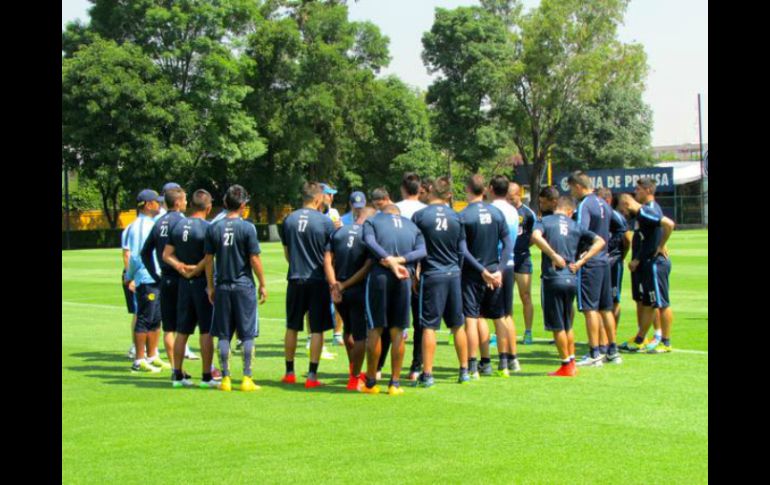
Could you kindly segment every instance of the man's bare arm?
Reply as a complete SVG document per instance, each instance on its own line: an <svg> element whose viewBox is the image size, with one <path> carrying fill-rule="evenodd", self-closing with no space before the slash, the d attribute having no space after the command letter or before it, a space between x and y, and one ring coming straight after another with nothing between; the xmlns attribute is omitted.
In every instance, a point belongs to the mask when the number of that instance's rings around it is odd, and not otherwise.
<svg viewBox="0 0 770 485"><path fill-rule="evenodd" d="M365 263L352 277L345 281L340 283L341 290L344 290L353 286L363 281L366 276L370 270L372 266L372 259L367 259Z"/></svg>
<svg viewBox="0 0 770 485"><path fill-rule="evenodd" d="M262 263L261 258L258 254L252 254L250 257L250 261L252 269L254 273L257 277L259 284L258 292L259 298L259 303L262 304L266 302L267 298L267 292Z"/></svg>

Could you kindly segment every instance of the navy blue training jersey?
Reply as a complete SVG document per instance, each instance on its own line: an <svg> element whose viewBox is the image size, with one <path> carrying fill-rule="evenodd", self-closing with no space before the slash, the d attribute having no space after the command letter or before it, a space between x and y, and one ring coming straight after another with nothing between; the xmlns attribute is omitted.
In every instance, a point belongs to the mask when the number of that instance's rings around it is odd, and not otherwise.
<svg viewBox="0 0 770 485"><path fill-rule="evenodd" d="M216 284L237 284L254 286L254 282L250 259L251 255L257 255L261 252L257 236L256 228L253 223L238 218L224 218L210 225L207 230L204 247L205 253L214 255L215 261L215 276Z"/></svg>
<svg viewBox="0 0 770 485"><path fill-rule="evenodd" d="M329 217L314 209L302 208L295 211L285 218L280 235L283 245L288 248L289 260L289 266L287 276L287 280L325 280L323 266L325 247L329 238L334 231L334 225Z"/></svg>
<svg viewBox="0 0 770 485"><path fill-rule="evenodd" d="M165 246L168 242L172 231L178 222L184 219L184 215L178 211L171 211L164 214L156 220L154 225L144 245L142 252L142 259L146 267L151 267L150 262L153 249L163 276L178 276L178 273L173 268L163 261L162 257Z"/></svg>
<svg viewBox="0 0 770 485"><path fill-rule="evenodd" d="M526 254L530 253L530 240L534 225L537 220L536 214L526 205L522 204L519 208L516 209L519 215L519 224L517 237L515 241L514 252L516 254Z"/></svg>
<svg viewBox="0 0 770 485"><path fill-rule="evenodd" d="M413 215L412 220L423 235L426 244L427 256L421 261L421 273L425 275L459 273L461 261L460 241L465 240L465 232L461 218L457 212L443 204L432 204L427 207L418 211Z"/></svg>
<svg viewBox="0 0 770 485"><path fill-rule="evenodd" d="M664 216L659 207L642 206L635 219L635 235L639 233L640 242L639 251L636 258L641 262L652 260L661 242L662 234L661 221Z"/></svg>
<svg viewBox="0 0 770 485"><path fill-rule="evenodd" d="M174 246L176 258L183 263L191 265L197 264L205 257L205 240L207 231L210 223L202 218L184 218L177 223L171 233L168 244ZM200 277L206 276L202 272Z"/></svg>
<svg viewBox="0 0 770 485"><path fill-rule="evenodd" d="M468 205L460 214L465 229L468 251L490 272L496 272L500 263L498 244L509 236L509 229L503 213L495 207L484 202L476 202ZM471 276L478 279L482 276L470 264L466 262L463 267L464 276Z"/></svg>
<svg viewBox="0 0 770 485"><path fill-rule="evenodd" d="M381 212L366 220L363 226L363 231L365 242L368 236L373 236L376 242L388 255L397 256L405 256L413 251L418 247L425 244L423 235L412 221L397 214L390 214ZM383 271L390 272L378 263L373 266L373 272ZM372 248L367 245L370 251L370 255L378 262L380 257ZM410 264L410 268L414 265Z"/></svg>
<svg viewBox="0 0 770 485"><path fill-rule="evenodd" d="M633 229L634 233L633 233L631 249L632 259L638 259L641 244L641 236L638 230L639 228L635 216L628 221L629 227ZM662 216L663 214L662 208L660 206L657 202L653 200L646 204L643 204L643 206L651 209Z"/></svg>
<svg viewBox="0 0 770 485"><path fill-rule="evenodd" d="M613 210L610 225L610 239L607 244L607 250L609 258L614 259L622 257L623 251L623 242L628 228L625 217L616 210Z"/></svg>
<svg viewBox="0 0 770 485"><path fill-rule="evenodd" d="M334 256L334 269L337 280L344 281L350 278L363 267L368 257L367 249L363 241L363 226L358 224L344 225L334 231L327 242L325 250L331 252Z"/></svg>
<svg viewBox="0 0 770 485"><path fill-rule="evenodd" d="M613 211L606 201L597 196L594 192L585 196L580 202L574 216L578 224L584 229L589 230L603 239L605 243L609 243L610 235L610 223ZM607 261L607 245L605 245L600 253L587 262L586 266L590 267L601 264ZM589 244L580 247L581 253L588 249Z"/></svg>
<svg viewBox="0 0 770 485"><path fill-rule="evenodd" d="M597 235L591 231L582 227L575 221L563 214L555 214L543 217L541 221L536 222L533 230L541 231L544 238L551 248L564 259L567 265L578 260L580 247L586 245L590 247ZM543 253L541 264L541 276L546 279L573 275L567 266L558 270L554 268L552 260Z"/></svg>

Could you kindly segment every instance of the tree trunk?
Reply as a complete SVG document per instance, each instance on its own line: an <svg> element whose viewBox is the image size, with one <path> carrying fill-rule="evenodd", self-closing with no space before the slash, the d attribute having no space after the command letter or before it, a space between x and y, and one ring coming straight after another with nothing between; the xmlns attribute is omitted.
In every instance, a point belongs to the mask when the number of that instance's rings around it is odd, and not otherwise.
<svg viewBox="0 0 770 485"><path fill-rule="evenodd" d="M546 166L546 162L544 158L538 154L532 164L532 169L530 172L530 207L537 215L539 212L539 200L538 196L541 189L541 182Z"/></svg>
<svg viewBox="0 0 770 485"><path fill-rule="evenodd" d="M99 187L99 191L102 201L102 211L106 218L111 229L116 229L117 218L113 214L111 207L113 200L112 194L109 188Z"/></svg>
<svg viewBox="0 0 770 485"><path fill-rule="evenodd" d="M276 208L274 203L270 203L267 205L268 233L269 241L273 242L275 241L279 241L280 239L276 222Z"/></svg>

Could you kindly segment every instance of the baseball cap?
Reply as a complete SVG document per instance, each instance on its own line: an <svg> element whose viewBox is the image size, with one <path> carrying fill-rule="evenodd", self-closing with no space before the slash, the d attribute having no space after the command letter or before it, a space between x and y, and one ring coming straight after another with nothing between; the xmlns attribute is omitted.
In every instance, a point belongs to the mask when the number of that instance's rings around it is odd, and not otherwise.
<svg viewBox="0 0 770 485"><path fill-rule="evenodd" d="M169 190L174 189L178 189L182 187L178 184L173 182L167 182L162 188L162 193L164 193Z"/></svg>
<svg viewBox="0 0 770 485"><path fill-rule="evenodd" d="M331 186L325 183L320 183L320 185L322 189L324 194L326 194L333 195L337 193L337 190L332 188Z"/></svg>
<svg viewBox="0 0 770 485"><path fill-rule="evenodd" d="M163 201L163 197L158 194L158 193L151 189L144 189L138 194L137 198L137 202L142 203L152 201L156 201L160 202Z"/></svg>
<svg viewBox="0 0 770 485"><path fill-rule="evenodd" d="M362 208L366 206L366 198L364 192L357 191L352 193L349 200L352 205L352 207L358 209Z"/></svg>

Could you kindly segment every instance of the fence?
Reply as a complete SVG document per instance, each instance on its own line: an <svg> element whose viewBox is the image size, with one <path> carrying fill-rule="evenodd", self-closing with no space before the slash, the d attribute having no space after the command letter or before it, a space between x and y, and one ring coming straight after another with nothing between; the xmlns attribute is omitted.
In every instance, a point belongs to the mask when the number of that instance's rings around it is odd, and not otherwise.
<svg viewBox="0 0 770 485"><path fill-rule="evenodd" d="M679 226L708 226L708 192L704 196L698 195L656 195L656 200L663 210L664 214L672 219Z"/></svg>

